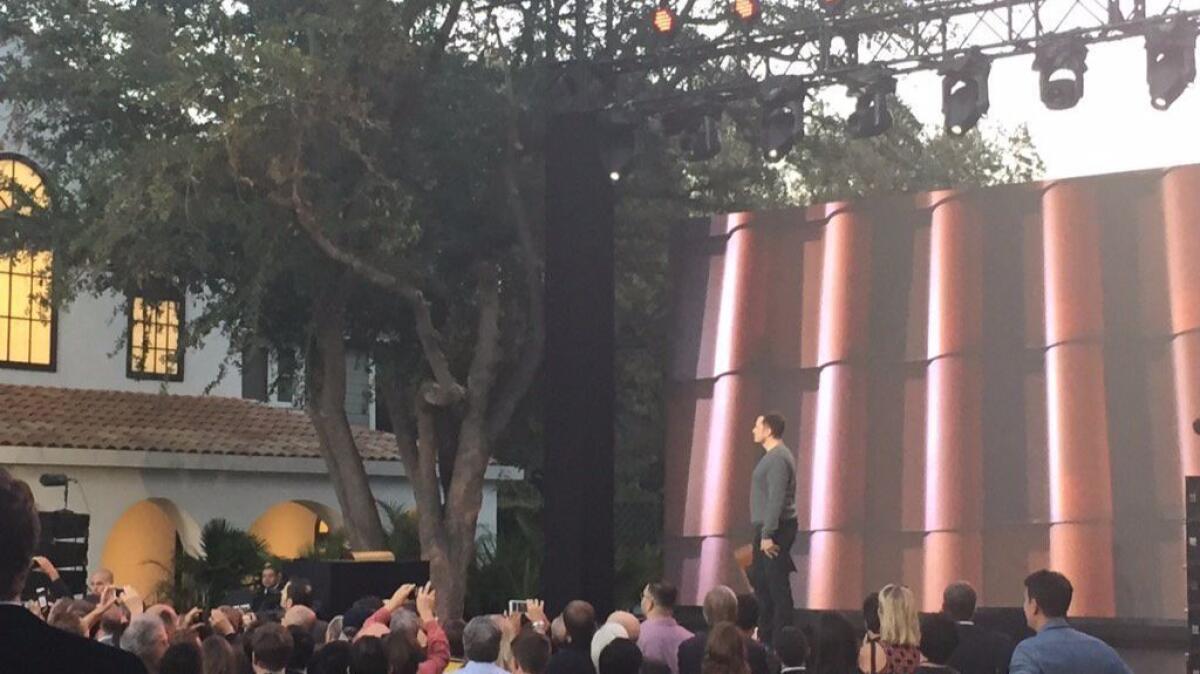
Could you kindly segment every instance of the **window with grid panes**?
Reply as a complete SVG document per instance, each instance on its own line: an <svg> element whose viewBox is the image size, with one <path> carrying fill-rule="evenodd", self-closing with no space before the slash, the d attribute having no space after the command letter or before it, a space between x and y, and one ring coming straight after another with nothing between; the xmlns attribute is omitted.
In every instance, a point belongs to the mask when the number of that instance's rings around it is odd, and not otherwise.
<svg viewBox="0 0 1200 674"><path fill-rule="evenodd" d="M50 293L53 256L49 251L19 251L6 255L0 255L0 367L53 370L55 364L55 313L52 306ZM17 155L0 153L0 212L15 210L20 215L30 215L35 208L44 208L48 202L43 179L31 162Z"/></svg>
<svg viewBox="0 0 1200 674"><path fill-rule="evenodd" d="M173 299L154 300L143 297L135 297L130 306L130 324L128 358L128 374L133 379L162 379L178 381L183 380L183 351L182 338L183 310L181 301Z"/></svg>

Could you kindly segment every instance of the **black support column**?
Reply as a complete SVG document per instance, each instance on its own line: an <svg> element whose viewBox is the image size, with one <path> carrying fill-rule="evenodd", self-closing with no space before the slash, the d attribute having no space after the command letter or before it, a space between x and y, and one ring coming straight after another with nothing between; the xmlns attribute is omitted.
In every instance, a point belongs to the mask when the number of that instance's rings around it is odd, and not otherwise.
<svg viewBox="0 0 1200 674"><path fill-rule="evenodd" d="M602 140L596 113L567 113L554 114L547 123L545 156L546 256L545 283L546 335L544 366L545 431L544 504L545 553L542 574L545 598L552 616L572 599L582 598L592 603L601 617L611 610L614 591L613 497L614 493L614 198L612 185L600 162Z"/></svg>

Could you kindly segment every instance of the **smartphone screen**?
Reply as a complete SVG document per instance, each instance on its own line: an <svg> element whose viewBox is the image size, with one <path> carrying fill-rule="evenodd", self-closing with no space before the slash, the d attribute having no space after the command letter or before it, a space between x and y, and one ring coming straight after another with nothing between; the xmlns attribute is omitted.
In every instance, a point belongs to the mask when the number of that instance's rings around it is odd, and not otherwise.
<svg viewBox="0 0 1200 674"><path fill-rule="evenodd" d="M510 614L524 614L527 609L527 600L510 600L509 603L508 610Z"/></svg>

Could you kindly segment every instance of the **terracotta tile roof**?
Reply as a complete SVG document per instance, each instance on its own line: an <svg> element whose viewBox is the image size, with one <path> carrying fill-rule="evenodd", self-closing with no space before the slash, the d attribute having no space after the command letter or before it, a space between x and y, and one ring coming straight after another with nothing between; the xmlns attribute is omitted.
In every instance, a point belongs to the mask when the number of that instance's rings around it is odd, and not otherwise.
<svg viewBox="0 0 1200 674"><path fill-rule="evenodd" d="M37 446L287 457L319 457L316 431L304 412L242 399L212 396L188 396L0 384L0 446ZM397 460L393 434L354 427L354 435L364 459Z"/></svg>

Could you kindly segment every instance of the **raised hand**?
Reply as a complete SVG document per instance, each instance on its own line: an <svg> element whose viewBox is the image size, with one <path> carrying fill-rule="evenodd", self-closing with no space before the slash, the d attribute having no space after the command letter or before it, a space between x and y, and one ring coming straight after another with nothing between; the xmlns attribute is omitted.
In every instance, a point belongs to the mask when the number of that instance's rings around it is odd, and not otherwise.
<svg viewBox="0 0 1200 674"><path fill-rule="evenodd" d="M412 584L404 584L397 589L387 603L389 611L394 611L400 608L409 600L416 589L416 585Z"/></svg>
<svg viewBox="0 0 1200 674"><path fill-rule="evenodd" d="M229 618L224 611L218 610L213 610L210 616L209 623L217 634L224 636L228 636L234 633L234 628Z"/></svg>
<svg viewBox="0 0 1200 674"><path fill-rule="evenodd" d="M32 559L33 563L52 581L57 580L60 576L59 572L50 560L43 556L34 556Z"/></svg>
<svg viewBox="0 0 1200 674"><path fill-rule="evenodd" d="M422 622L428 622L436 620L436 590L432 588L432 584L428 583L418 591L416 601L418 614Z"/></svg>
<svg viewBox="0 0 1200 674"><path fill-rule="evenodd" d="M535 626L540 623L544 625L549 625L545 611L545 604L543 600L531 598L526 600L526 615Z"/></svg>

